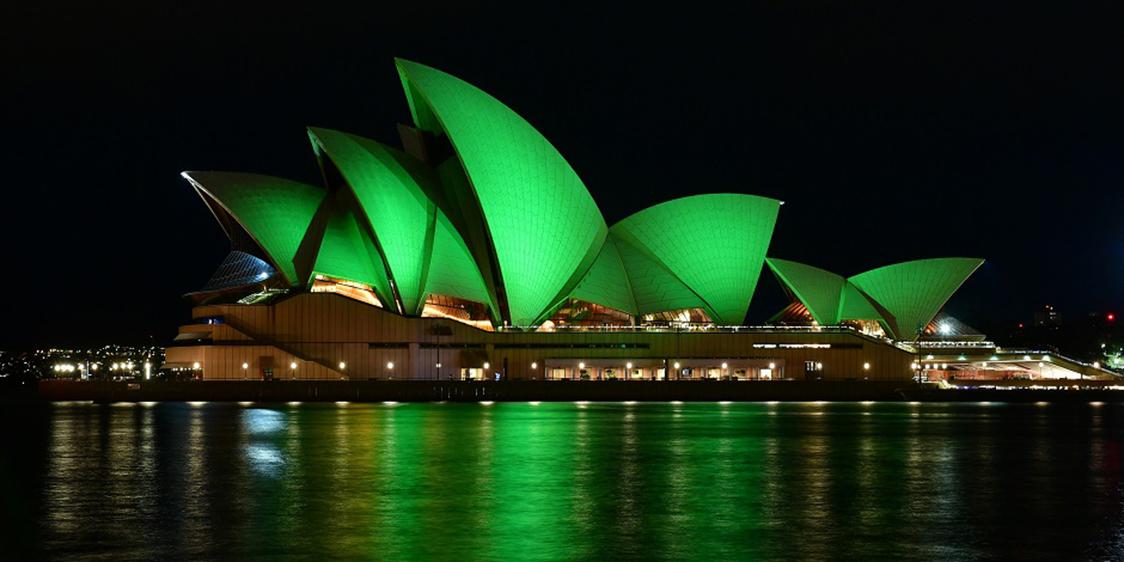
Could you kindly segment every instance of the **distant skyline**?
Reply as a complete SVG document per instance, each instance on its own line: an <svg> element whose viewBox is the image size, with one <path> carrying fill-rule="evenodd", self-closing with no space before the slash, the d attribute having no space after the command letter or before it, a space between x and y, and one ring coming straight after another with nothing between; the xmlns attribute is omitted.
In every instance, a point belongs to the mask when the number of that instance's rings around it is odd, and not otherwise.
<svg viewBox="0 0 1124 562"><path fill-rule="evenodd" d="M6 134L3 153L9 209L1 222L9 268L2 281L7 303L0 348L72 344L168 342L190 310L182 295L203 285L230 247L222 231L179 172L183 170L242 170L320 182L304 126L325 126L397 144L395 124L410 119L392 57L405 57L446 70L488 91L518 112L554 143L584 181L610 224L653 204L684 195L722 191L756 194L784 200L769 254L848 275L901 260L971 255L988 261L948 304L948 313L992 333L1031 320L1034 309L1052 303L1068 321L1124 304L1124 134L1124 79L1119 72L1121 6L978 7L864 6L863 10L785 5L723 9L692 5L698 13L638 13L610 6L545 8L528 5L508 14L462 3L449 8L369 5L344 10L312 4L263 10L221 5L157 6L142 3L111 14L99 6L16 6L4 38ZM750 310L750 320L767 318L787 302L776 280L765 270Z"/></svg>

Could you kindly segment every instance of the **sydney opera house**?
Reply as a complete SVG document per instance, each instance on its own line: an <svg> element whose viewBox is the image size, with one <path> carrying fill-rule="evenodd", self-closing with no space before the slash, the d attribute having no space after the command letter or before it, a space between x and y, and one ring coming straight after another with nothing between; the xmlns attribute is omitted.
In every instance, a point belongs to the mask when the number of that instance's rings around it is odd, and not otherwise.
<svg viewBox="0 0 1124 562"><path fill-rule="evenodd" d="M341 131L310 127L308 134L323 182L317 186L265 175L229 172L183 172L232 242L232 250L203 288L188 295L194 304L191 322L181 327L165 368L187 370L202 379L338 379L755 380L804 379L873 380L997 376L1084 376L1086 367L1035 354L1004 352L941 309L984 260L974 258L932 258L889 265L847 277L768 254L781 201L733 192L699 195L663 202L608 226L582 180L550 142L517 113L483 91L451 75L414 62L396 60L413 125L398 125L401 149ZM747 322L747 310L758 284L777 280L793 303L765 321Z"/></svg>

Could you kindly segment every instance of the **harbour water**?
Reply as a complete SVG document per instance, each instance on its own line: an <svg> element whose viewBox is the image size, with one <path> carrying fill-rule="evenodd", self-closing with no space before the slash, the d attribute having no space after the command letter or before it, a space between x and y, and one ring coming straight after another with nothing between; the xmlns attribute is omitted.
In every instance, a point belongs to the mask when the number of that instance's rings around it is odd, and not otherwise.
<svg viewBox="0 0 1124 562"><path fill-rule="evenodd" d="M74 560L547 560L668 559L855 560L1120 559L1124 556L1123 407L1110 404L709 403L253 404L175 402L103 405L84 403L8 407L0 415L3 452L0 456L0 558Z"/></svg>

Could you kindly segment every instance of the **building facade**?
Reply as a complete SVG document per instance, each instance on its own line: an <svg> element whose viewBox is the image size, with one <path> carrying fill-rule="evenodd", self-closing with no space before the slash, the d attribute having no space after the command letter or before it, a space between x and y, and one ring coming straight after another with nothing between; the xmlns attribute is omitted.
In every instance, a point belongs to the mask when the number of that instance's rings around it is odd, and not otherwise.
<svg viewBox="0 0 1124 562"><path fill-rule="evenodd" d="M200 378L211 380L369 379L540 380L773 380L796 379L849 380L909 380L916 357L909 349L847 327L817 329L795 326L725 328L705 327L585 327L552 331L484 330L447 318L408 318L339 294L294 293L267 304L222 304L198 306L194 310L194 322L181 327L181 344L167 349L168 362L193 369Z"/></svg>
<svg viewBox="0 0 1124 562"><path fill-rule="evenodd" d="M240 172L183 172L231 240L232 250L204 288L188 295L197 305L167 354L166 368L186 370L203 379L335 379L344 378L640 380L697 379L775 380L794 379L908 380L919 374L916 340L926 337L945 302L983 262L974 258L935 258L890 265L846 278L814 267L767 256L782 201L742 193L713 193L675 199L639 211L609 226L580 178L555 147L517 113L483 91L451 75L417 63L396 60L412 123L399 125L400 149L350 133L312 127L307 130L322 185ZM792 298L792 305L764 326L750 326L745 316L766 264Z"/></svg>

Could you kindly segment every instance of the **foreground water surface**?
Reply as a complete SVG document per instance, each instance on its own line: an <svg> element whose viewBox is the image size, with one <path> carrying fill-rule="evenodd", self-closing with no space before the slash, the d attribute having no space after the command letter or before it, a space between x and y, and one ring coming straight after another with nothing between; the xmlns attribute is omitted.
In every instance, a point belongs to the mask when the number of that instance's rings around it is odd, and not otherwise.
<svg viewBox="0 0 1124 562"><path fill-rule="evenodd" d="M0 559L130 560L179 559L299 560L364 559L398 560L813 559L1119 559L1124 556L1124 497L1121 484L1121 443L1124 438L1124 408L1112 405L720 403L283 404L73 404L5 409L2 416Z"/></svg>

